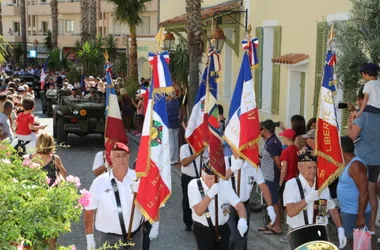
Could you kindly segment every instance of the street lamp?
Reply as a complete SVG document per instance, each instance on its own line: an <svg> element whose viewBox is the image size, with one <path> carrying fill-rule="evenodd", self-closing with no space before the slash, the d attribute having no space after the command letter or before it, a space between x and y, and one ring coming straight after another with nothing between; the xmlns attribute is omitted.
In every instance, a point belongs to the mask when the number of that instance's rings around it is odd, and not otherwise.
<svg viewBox="0 0 380 250"><path fill-rule="evenodd" d="M211 46L215 46L215 49L221 52L226 38L222 29L217 26L218 27L215 27L211 34L210 39Z"/></svg>
<svg viewBox="0 0 380 250"><path fill-rule="evenodd" d="M174 44L175 38L173 34L169 32L164 35L164 49L167 50L171 50Z"/></svg>
<svg viewBox="0 0 380 250"><path fill-rule="evenodd" d="M33 42L33 43L35 49L36 55L36 59L35 60L37 66L37 51L39 43L37 39L36 38Z"/></svg>

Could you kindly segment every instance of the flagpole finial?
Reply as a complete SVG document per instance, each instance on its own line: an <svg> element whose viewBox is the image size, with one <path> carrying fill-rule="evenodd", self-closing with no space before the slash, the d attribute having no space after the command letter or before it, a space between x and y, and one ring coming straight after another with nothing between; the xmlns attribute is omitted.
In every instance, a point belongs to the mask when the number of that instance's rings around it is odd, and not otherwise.
<svg viewBox="0 0 380 250"><path fill-rule="evenodd" d="M163 48L162 45L164 44L162 44L165 39L164 31L164 27L162 26L161 26L156 36L155 37L157 43L156 48L157 48L157 52L161 52Z"/></svg>
<svg viewBox="0 0 380 250"><path fill-rule="evenodd" d="M328 43L330 48L332 46L332 42L335 35L334 26L334 24L332 24L328 35Z"/></svg>
<svg viewBox="0 0 380 250"><path fill-rule="evenodd" d="M107 50L105 50L104 54L105 62L108 63L109 63L108 58L109 60L109 55Z"/></svg>
<svg viewBox="0 0 380 250"><path fill-rule="evenodd" d="M251 24L249 24L247 30L247 38L250 39L251 39L251 36L252 28Z"/></svg>

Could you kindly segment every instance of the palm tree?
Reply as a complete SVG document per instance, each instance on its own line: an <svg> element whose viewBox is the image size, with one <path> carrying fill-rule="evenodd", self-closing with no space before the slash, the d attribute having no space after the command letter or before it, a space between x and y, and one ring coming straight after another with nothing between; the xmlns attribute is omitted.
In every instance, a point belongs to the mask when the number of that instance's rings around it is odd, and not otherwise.
<svg viewBox="0 0 380 250"><path fill-rule="evenodd" d="M3 29L2 14L2 7L0 3L0 34L2 37L3 33Z"/></svg>
<svg viewBox="0 0 380 250"><path fill-rule="evenodd" d="M26 67L27 61L27 44L26 23L26 6L25 4L26 0L20 0L20 8L21 24L21 28L22 46L22 53L23 63Z"/></svg>
<svg viewBox="0 0 380 250"><path fill-rule="evenodd" d="M186 0L187 24L188 37L189 45L189 61L190 59L189 67L189 81L188 104L188 108L191 110L194 104L194 102L197 92L199 84L199 63L201 62L203 53L203 46L202 31L203 33L202 25L201 8L201 4L202 0Z"/></svg>
<svg viewBox="0 0 380 250"><path fill-rule="evenodd" d="M89 25L88 29L90 41L94 41L96 40L97 30L97 0L90 0L89 3L89 21L88 19Z"/></svg>
<svg viewBox="0 0 380 250"><path fill-rule="evenodd" d="M52 36L53 48L56 48L58 45L58 1L56 0L51 0L51 10L52 28Z"/></svg>
<svg viewBox="0 0 380 250"><path fill-rule="evenodd" d="M129 80L138 82L138 74L137 49L136 28L142 24L142 20L141 16L145 9L145 4L152 1L150 0L138 0L140 1L132 0L108 0L116 5L114 12L114 19L119 22L123 24L129 24L130 34L131 40L129 48L130 49L129 53L128 68L128 76Z"/></svg>
<svg viewBox="0 0 380 250"><path fill-rule="evenodd" d="M54 48L53 43L52 37L52 33L49 29L47 32L46 38L45 36L44 41L45 48L49 51L50 51Z"/></svg>
<svg viewBox="0 0 380 250"><path fill-rule="evenodd" d="M82 43L90 40L89 33L89 15L90 17L89 8L89 0L82 0L81 5L81 39Z"/></svg>

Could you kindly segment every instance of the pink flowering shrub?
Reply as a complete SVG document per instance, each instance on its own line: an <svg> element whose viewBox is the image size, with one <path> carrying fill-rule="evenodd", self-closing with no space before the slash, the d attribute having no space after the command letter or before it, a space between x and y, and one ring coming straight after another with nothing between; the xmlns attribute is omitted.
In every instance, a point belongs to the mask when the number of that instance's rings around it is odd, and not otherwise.
<svg viewBox="0 0 380 250"><path fill-rule="evenodd" d="M84 189L83 189L80 191L81 195L78 201L83 207L87 207L90 204L91 200L91 194L88 190Z"/></svg>

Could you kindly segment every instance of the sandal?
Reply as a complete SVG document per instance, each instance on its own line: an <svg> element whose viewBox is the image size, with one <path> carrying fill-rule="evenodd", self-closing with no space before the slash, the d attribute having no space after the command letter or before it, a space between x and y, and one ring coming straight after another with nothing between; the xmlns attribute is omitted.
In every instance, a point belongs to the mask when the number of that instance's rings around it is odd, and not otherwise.
<svg viewBox="0 0 380 250"><path fill-rule="evenodd" d="M270 229L262 232L264 233L262 234L267 235L281 235L284 233L282 232L277 232L272 229Z"/></svg>

